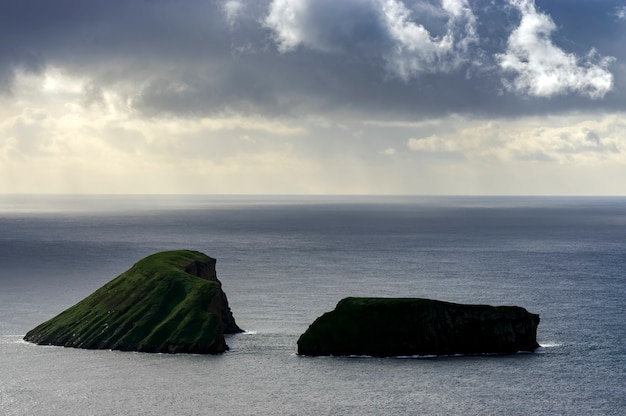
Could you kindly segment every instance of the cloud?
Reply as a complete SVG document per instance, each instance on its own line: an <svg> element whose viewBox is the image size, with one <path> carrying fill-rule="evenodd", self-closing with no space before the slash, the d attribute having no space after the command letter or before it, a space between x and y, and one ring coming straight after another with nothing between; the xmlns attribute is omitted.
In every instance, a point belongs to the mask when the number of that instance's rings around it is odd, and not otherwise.
<svg viewBox="0 0 626 416"><path fill-rule="evenodd" d="M436 35L415 20L414 14L401 0L347 0L340 2L324 0L273 0L263 24L272 31L278 50L283 53L292 52L300 46L323 52L339 52L354 51L383 59L390 75L396 76L405 81L422 73L446 72L467 61L469 47L478 41L475 25L476 19L466 0L442 0L439 7L427 6L421 2L417 3L424 21L434 20L436 30L439 22L443 22L443 33Z"/></svg>
<svg viewBox="0 0 626 416"><path fill-rule="evenodd" d="M620 0L608 0L590 5L582 0L572 0L572 7L563 8L558 1L544 0L540 16L552 16L560 29L545 34L547 60L537 60L534 48L527 59L508 48L512 30L521 22L519 10L503 2L473 0L184 0L180 2L111 0L107 2L68 0L56 3L24 0L8 2L0 15L0 90L16 92L15 73L45 74L52 67L84 82L82 106L90 106L102 102L105 91L143 117L224 118L236 116L298 120L306 117L366 119L387 122L412 122L453 114L504 117L533 114L625 108L626 74L623 68L626 25L614 18ZM560 74L552 89L537 87L540 76L551 71ZM510 55L519 61L518 67L504 70L500 59ZM613 81L612 94L605 94L601 81ZM607 54L617 58L609 73ZM559 54L566 57L564 64L553 62ZM585 56L589 50L598 50L596 56ZM583 5L585 22L580 20ZM589 100L603 95L604 100Z"/></svg>
<svg viewBox="0 0 626 416"><path fill-rule="evenodd" d="M228 0L224 3L223 8L225 17L230 28L233 29L236 25L239 18L244 8L244 5L241 0Z"/></svg>
<svg viewBox="0 0 626 416"><path fill-rule="evenodd" d="M231 192L235 189L250 193L262 188L263 182L274 183L285 192L295 192L299 180L296 171L305 176L317 168L312 161L294 154L290 141L307 132L300 124L259 117L228 116L208 118L145 117L130 107L113 91L104 89L99 92L100 98L87 106L82 105L85 84L56 69L49 69L40 75L18 73L15 82L15 94L12 98L0 97L0 189L4 192L126 192L155 193Z"/></svg>
<svg viewBox="0 0 626 416"><path fill-rule="evenodd" d="M618 19L622 20L626 20L626 6L622 6L615 9L615 15Z"/></svg>
<svg viewBox="0 0 626 416"><path fill-rule="evenodd" d="M626 167L625 113L587 114L579 112L570 115L505 118L490 120L457 115L436 117L420 122L409 122L321 117L279 119L248 115L217 115L210 117L145 116L128 105L113 89L103 88L96 93L101 98L83 106L84 93L94 94L87 80L72 77L58 69L48 68L41 76L21 73L16 80L14 97L0 98L0 187L4 192L197 193L415 193L527 193L538 192L528 177L530 170L538 181L547 171L571 184L570 173L586 179L588 186L579 192L623 192L624 187L604 170L602 178L608 178L604 187L595 184L605 166L618 174ZM549 186L541 180L541 191L564 192L558 180ZM512 186L511 180L525 185Z"/></svg>
<svg viewBox="0 0 626 416"><path fill-rule="evenodd" d="M510 4L517 8L521 14L521 20L518 27L509 35L506 53L497 55L500 66L504 71L516 74L508 88L516 92L539 97L548 97L573 92L595 99L604 97L613 88L613 75L607 68L614 58L610 57L600 57L594 48L582 61L573 54L567 53L552 42L551 35L556 29L556 25L549 15L537 11L534 0L509 0Z"/></svg>
<svg viewBox="0 0 626 416"><path fill-rule="evenodd" d="M383 21L390 37L394 42L390 51L385 54L388 70L405 81L424 72L446 72L458 67L461 63L468 60L467 53L470 46L478 41L475 25L475 17L466 0L442 0L440 12L447 18L445 34L435 37L422 25L415 22L409 9L400 0L383 0L382 5L382 11Z"/></svg>
<svg viewBox="0 0 626 416"><path fill-rule="evenodd" d="M274 31L278 48L282 52L286 52L294 49L302 43L309 43L312 47L322 48L306 36L307 0L274 0L270 6L269 13L265 20L265 24Z"/></svg>
<svg viewBox="0 0 626 416"><path fill-rule="evenodd" d="M262 21L265 28L269 29L277 48L281 53L294 52L301 48L323 53L372 54L379 54L386 46L387 38L381 25L380 12L380 0L345 0L341 1L325 0L272 0L269 5L267 13Z"/></svg>
<svg viewBox="0 0 626 416"><path fill-rule="evenodd" d="M472 95L475 104L499 112L517 99L512 98L503 105L495 95L504 90L523 97L552 98L560 96L576 96L594 99L604 98L615 86L615 76L608 68L616 58L601 55L593 44L585 53L567 52L553 41L556 25L548 12L538 11L533 0L510 0L509 5L498 3L487 4L465 0L417 1L385 0L346 0L341 2L302 0L272 0L263 24L271 33L277 49L283 54L302 57L314 51L319 63L336 61L340 55L345 61L357 63L361 70L380 64L384 69L386 87L394 89L394 79L418 87L406 92L423 98L428 84L435 85L458 102L445 102L450 111L459 111L453 107ZM575 14L558 14L568 20L566 27L581 25ZM597 19L613 6L607 5L605 9L590 10ZM595 26L589 33L589 38L604 28ZM516 105L524 107L524 102L517 100ZM562 34L557 40L568 41ZM516 28L512 21L520 18ZM533 102L528 108L538 108ZM438 98L430 104L437 105ZM495 85L500 80L504 85Z"/></svg>
<svg viewBox="0 0 626 416"><path fill-rule="evenodd" d="M416 137L408 139L405 145L415 153L440 154L457 154L470 161L489 164L501 164L527 162L543 163L550 162L572 166L583 165L600 165L608 162L626 165L626 140L620 132L626 127L623 113L601 116L590 116L582 117L578 115L558 118L528 117L507 121L475 120L455 121L457 127L424 137Z"/></svg>

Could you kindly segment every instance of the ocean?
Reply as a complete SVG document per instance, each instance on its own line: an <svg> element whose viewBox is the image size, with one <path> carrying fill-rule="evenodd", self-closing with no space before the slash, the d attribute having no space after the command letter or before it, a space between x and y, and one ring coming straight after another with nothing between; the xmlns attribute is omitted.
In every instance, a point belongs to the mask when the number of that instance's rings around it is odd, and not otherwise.
<svg viewBox="0 0 626 416"><path fill-rule="evenodd" d="M0 415L536 415L626 415L626 198L498 197L60 196L0 196ZM217 271L237 323L247 332L226 337L231 350L219 356L154 354L39 346L22 341L24 333L82 299L150 253L174 249L195 249L217 259ZM296 355L296 341L312 321L347 296L424 297L454 302L521 306L541 316L537 339L542 347L535 352L500 356L382 358L360 357L304 357Z"/></svg>

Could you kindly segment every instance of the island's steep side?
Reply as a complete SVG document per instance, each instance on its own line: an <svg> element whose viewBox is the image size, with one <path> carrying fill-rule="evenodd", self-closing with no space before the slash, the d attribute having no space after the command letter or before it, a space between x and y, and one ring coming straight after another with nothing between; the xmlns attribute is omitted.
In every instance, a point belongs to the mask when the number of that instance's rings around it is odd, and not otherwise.
<svg viewBox="0 0 626 416"><path fill-rule="evenodd" d="M140 260L130 269L100 288L83 300L28 332L23 339L34 343L92 349L107 349L150 352L215 354L228 350L223 333L234 333L242 331L235 322L215 270L216 260L196 251L179 250L157 253Z"/></svg>
<svg viewBox="0 0 626 416"><path fill-rule="evenodd" d="M298 355L347 355L394 356L511 353L522 351L533 351L539 347L535 337L540 316L528 312L524 308L513 306L466 305L419 298L345 298L339 302L335 309L316 319L298 340Z"/></svg>

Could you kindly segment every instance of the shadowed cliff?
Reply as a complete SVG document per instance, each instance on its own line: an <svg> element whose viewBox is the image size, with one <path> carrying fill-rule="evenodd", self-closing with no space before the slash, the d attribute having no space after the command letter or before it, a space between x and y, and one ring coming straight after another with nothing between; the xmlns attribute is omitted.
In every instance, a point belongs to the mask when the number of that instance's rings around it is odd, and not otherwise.
<svg viewBox="0 0 626 416"><path fill-rule="evenodd" d="M23 339L38 344L55 345L91 349L107 349L150 352L181 353L221 353L228 349L223 334L242 332L235 322L215 271L216 260L200 252L180 250L157 253L142 259L130 269L100 288L83 300L28 332Z"/></svg>
<svg viewBox="0 0 626 416"><path fill-rule="evenodd" d="M540 316L528 312L521 307L511 306L465 305L426 299L396 298L347 298L340 301L334 310L316 319L298 341L298 355L361 355L384 356L439 355L500 353L512 353L520 351L533 351L539 347L536 340L536 332Z"/></svg>

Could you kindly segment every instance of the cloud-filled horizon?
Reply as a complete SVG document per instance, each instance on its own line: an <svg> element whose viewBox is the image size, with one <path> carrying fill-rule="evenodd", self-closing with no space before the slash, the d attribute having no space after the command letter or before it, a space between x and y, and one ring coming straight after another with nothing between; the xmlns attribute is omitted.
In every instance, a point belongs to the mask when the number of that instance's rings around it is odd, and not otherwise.
<svg viewBox="0 0 626 416"><path fill-rule="evenodd" d="M0 193L210 193L233 194L626 194L623 173L626 166L626 7L618 0L341 0L185 0L170 2L157 0L65 1L0 0Z"/></svg>

